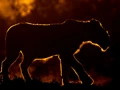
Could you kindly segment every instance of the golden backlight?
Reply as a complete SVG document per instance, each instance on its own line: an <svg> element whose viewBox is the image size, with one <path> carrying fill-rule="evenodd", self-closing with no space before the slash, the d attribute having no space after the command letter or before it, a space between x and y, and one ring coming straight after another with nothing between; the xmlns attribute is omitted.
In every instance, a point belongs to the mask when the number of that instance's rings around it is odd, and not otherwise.
<svg viewBox="0 0 120 90"><path fill-rule="evenodd" d="M15 20L16 19L18 15L22 17L26 16L32 12L30 11L34 9L34 1L36 0L0 0L0 15L2 15L2 17L6 19Z"/></svg>
<svg viewBox="0 0 120 90"><path fill-rule="evenodd" d="M16 20L17 21L18 17L25 17L31 14L36 14L36 13L32 13L32 10L34 10L35 9L35 7L37 0L0 0L0 17L2 17L3 19L6 19L8 23L8 19L13 20L13 21ZM43 15L47 17L48 16L49 17L50 14L52 16L53 14L50 13L55 13L56 15L58 14L61 15L65 13L66 14L66 11L69 14L68 17L70 14L69 13L71 12L73 14L72 12L75 12L75 9L77 9L77 8L76 8L73 6L73 3L70 3L72 0L51 0L51 1L48 0L40 0L39 2L40 2L40 4L39 3L37 9L38 9L37 15L39 13L40 14L40 17L43 16ZM21 66L21 64L24 58L23 58L23 53L22 52L20 52L21 55L19 55L19 57L16 59L16 61L13 62L11 65L9 69L9 72L10 72L9 77L12 81L15 77L19 77L24 79L24 77L22 73L22 71L20 67ZM96 73L92 68L88 73L94 79L94 84L97 85L101 84L101 85L104 85L107 84L107 82L111 81L111 78L103 76ZM36 66L35 63L34 63L36 61L34 60L34 62L32 62L31 66L29 67L28 71L31 71L31 73L28 74L33 75L35 78L38 78L38 76L39 74L34 76L34 74L32 73L32 71L34 71L36 68L35 69ZM83 6L83 5L78 5L81 6L81 8L80 7L78 8L80 15L86 16L84 14L87 14L85 12L87 9L84 9L85 7L87 7L87 5L89 6L88 4L86 4ZM93 10L94 10L95 14L96 12L99 13L97 12L97 5L91 4L91 8L89 8L91 13L92 12L92 6L94 8ZM52 75L50 76L49 74L48 77L45 77L43 78L43 81L48 81L48 82L52 82L49 80L49 78L54 78L54 76L52 76ZM79 1L79 4L80 4L80 2L82 3L83 1L87 3L93 3L90 0L78 0ZM109 47L105 50L101 48L99 45L94 43L93 44L95 44L97 46L100 47L102 52L106 52L109 49ZM50 57L49 58L42 59L43 60L43 63L46 63L49 59L53 58L53 56ZM77 51L74 54L78 53L80 51L80 49L77 49ZM101 3L102 2L102 0L97 0L98 1L98 3ZM76 74L76 75L78 75L77 72L75 72L75 70L72 68ZM61 69L61 63L60 63L60 70L63 70ZM80 77L78 77L78 82L80 80ZM60 73L60 76L62 75L62 72ZM81 48L82 47L82 43L81 46L79 48ZM83 10L80 9L83 8ZM79 14L76 14L76 16ZM88 41L89 42L92 43L92 42ZM55 12L57 12L57 14ZM54 18L55 16L53 16ZM82 16L80 16L81 18ZM84 41L83 43L85 43ZM60 58L58 58L60 60ZM40 71L38 70L38 72ZM34 17L31 17L34 18ZM36 17L39 18L39 17ZM45 24L48 25L48 24ZM41 20L41 18L40 19ZM33 66L32 65L33 64Z"/></svg>
<svg viewBox="0 0 120 90"><path fill-rule="evenodd" d="M62 69L61 58L60 60L59 55L52 55L54 56L50 56L45 58L35 58L31 64L28 68L29 69L27 69L31 78L31 79L42 80L40 81L50 83L54 80L60 84L61 85L65 85L63 84L62 73ZM21 64L23 62L24 58L23 59L24 55L21 50L18 57L13 63L12 63L8 70L9 71L9 75L8 75L11 81L12 80L16 78L21 78L25 80L25 79L22 73Z"/></svg>
<svg viewBox="0 0 120 90"><path fill-rule="evenodd" d="M97 70L96 72L97 67L95 67L95 65L99 65L99 69L100 67L102 71L103 70L102 68L105 64L106 66L106 67L110 68L110 66L107 66L108 64L111 65L112 61L109 57L108 55L107 57L108 53L107 50L111 47L108 47L104 50L99 44L95 43L94 43L91 41L83 41L80 45L79 47L74 54L74 56L75 56L77 55L75 54L80 54L78 55L82 54L84 58L78 57L79 58L78 60L80 60L80 64L81 62L83 66L87 72L92 78L94 80L94 84L98 86L102 86L107 85L112 81L112 78L110 76L106 76L103 72L102 74L101 71ZM89 48L85 48L84 45L87 45L87 47L90 46ZM88 71L86 67L89 67L89 69ZM86 60L85 57L88 57ZM100 61L98 58L100 58L101 57ZM77 58L75 57L75 59L77 60ZM84 51L82 49L83 47ZM92 58L95 57L97 58ZM85 50L85 54L84 52ZM106 69L105 67L104 69ZM97 52L94 52L95 51ZM103 55L105 56L102 56ZM107 70L108 72L108 69Z"/></svg>
<svg viewBox="0 0 120 90"><path fill-rule="evenodd" d="M58 61L61 61L59 56L59 54L57 58L54 58L54 56L52 56L45 58L38 58L34 59L34 60L31 64L28 69L29 73L29 74L31 77L32 78L39 79L40 81L40 77L42 81L45 82L49 82L50 84L51 80L52 79L56 79L58 83L59 82L62 86L63 84L63 79L61 78L62 74L62 67L61 62ZM24 79L21 68L20 67L21 64L24 58L23 58L24 56L22 52L21 50L19 56L15 62L13 62L13 65L12 63L9 69L10 74L9 75L9 76L12 81L15 77L19 77ZM89 75L93 78L94 82L94 84L98 86L98 85L102 85L103 86L108 84L112 79L109 77L107 77L103 75L101 75L95 72L94 69L91 68L88 72ZM53 66L52 68L51 67L47 67L48 68L48 69L45 69L46 71L41 73L40 70L41 70L41 65L39 64L44 64L46 65L48 61L52 60L54 61L55 59L58 63L56 67L56 63L54 68ZM108 48L105 50L104 50L97 44L90 41L86 41L88 42L84 42L80 45L80 49L85 43L90 43L100 48L101 50L101 52L105 52ZM80 80L80 78L77 73L74 69L75 68L72 68L74 72L78 78L77 82L81 83L83 83ZM72 82L71 80L68 82L72 83L76 83L76 81L73 80ZM79 51L78 49L74 54L78 53ZM51 74L51 72L53 73L55 72L56 74L55 75ZM45 65L44 67L42 66L43 69L46 68L46 67ZM49 68L51 68L51 69L52 70L48 70ZM52 65L47 65L47 66L51 66ZM48 72L47 74L45 73ZM56 76L57 74L57 78Z"/></svg>
<svg viewBox="0 0 120 90"><path fill-rule="evenodd" d="M19 11L20 15L24 17L25 16L31 13L31 10L34 9L34 4L33 6L34 0L16 0L16 3L15 1L14 5Z"/></svg>

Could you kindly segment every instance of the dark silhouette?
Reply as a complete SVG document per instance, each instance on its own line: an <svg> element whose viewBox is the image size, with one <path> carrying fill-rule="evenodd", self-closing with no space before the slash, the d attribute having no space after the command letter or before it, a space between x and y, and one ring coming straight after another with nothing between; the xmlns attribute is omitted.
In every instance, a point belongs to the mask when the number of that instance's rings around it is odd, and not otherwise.
<svg viewBox="0 0 120 90"><path fill-rule="evenodd" d="M85 71L82 66L80 62L75 59L74 58L73 54L82 42L83 41L91 40L92 41L99 44L103 49L106 49L110 44L110 42L108 34L102 26L100 22L94 19L93 19L86 21L70 20L66 20L66 21L62 23L52 24L39 24L23 23L19 23L14 25L9 28L6 34L6 58L4 62L3 63L3 77L4 81L8 79L8 68L12 62L16 59L21 49L24 55L24 60L22 64L21 63L22 72L27 82L28 81L30 80L27 70L28 67L31 63L34 58L42 58L57 54L59 54L62 61L62 73L64 84L67 84L68 82L68 72L67 72L70 66L72 66L78 73L84 85L85 84L90 84L93 82L92 80Z"/></svg>
<svg viewBox="0 0 120 90"><path fill-rule="evenodd" d="M61 66L61 60L59 60L59 56L55 55L47 58L42 58L44 59L38 58L39 59L35 58L28 68L29 73L32 79L37 80L41 80L43 82L50 82L54 80L60 84L61 86L62 84L62 76L61 78L62 74L61 76L62 72L61 74L62 70L62 66L61 68L62 64Z"/></svg>
<svg viewBox="0 0 120 90"><path fill-rule="evenodd" d="M70 84L67 86L60 86L59 83L58 83L54 81L53 81L50 83L42 83L41 81L37 80L31 80L31 83L24 82L22 79L18 78L15 79L11 81L11 80L5 83L0 84L0 88L1 90L8 89L36 89L37 90L38 89L43 90L47 89L54 90L59 89L60 90L64 90L69 89L67 90L71 89L69 90L73 89L72 90L76 89L85 90L104 90L102 89L106 87L98 87L94 85L90 85L89 87L89 85L79 84Z"/></svg>
<svg viewBox="0 0 120 90"><path fill-rule="evenodd" d="M112 66L113 60L111 56L110 55L109 49L103 50L100 45L97 44L90 41L84 41L80 46L76 53L74 54L77 59L81 62L84 68L90 75L93 79L94 80L94 84L97 85L98 85L98 84L103 86L104 85L111 83L112 79L111 74L112 76Z"/></svg>
<svg viewBox="0 0 120 90"><path fill-rule="evenodd" d="M104 53L107 51L102 51L102 48L97 44L90 41L85 41L84 43L83 41L79 48L77 52L75 53L75 57L81 62L85 69L85 70L89 71L91 68L92 66L94 69L103 68L100 66L103 59L103 54L104 56L103 52Z"/></svg>
<svg viewBox="0 0 120 90"><path fill-rule="evenodd" d="M103 50L103 48L99 45L90 41L86 41L82 42L82 43L79 48L77 52L76 51L75 56L84 66L85 64L86 69L89 70L90 70L92 66L95 70L96 69L101 68L103 73L103 70L104 70L105 70L105 68L106 66L108 68L109 65L106 64L110 64L112 61L112 59L110 55L109 48L105 50ZM97 71L99 71L98 69ZM106 71L105 73L107 73ZM103 68L102 70L103 67L104 69Z"/></svg>

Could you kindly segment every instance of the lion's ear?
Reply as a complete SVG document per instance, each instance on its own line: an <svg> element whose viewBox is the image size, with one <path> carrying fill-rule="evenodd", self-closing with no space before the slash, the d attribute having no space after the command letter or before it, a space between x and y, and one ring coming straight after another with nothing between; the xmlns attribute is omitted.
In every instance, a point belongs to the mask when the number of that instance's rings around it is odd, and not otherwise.
<svg viewBox="0 0 120 90"><path fill-rule="evenodd" d="M97 26L95 27L100 26L100 22L97 20L93 18L90 20L90 22L91 26L95 26L93 27Z"/></svg>

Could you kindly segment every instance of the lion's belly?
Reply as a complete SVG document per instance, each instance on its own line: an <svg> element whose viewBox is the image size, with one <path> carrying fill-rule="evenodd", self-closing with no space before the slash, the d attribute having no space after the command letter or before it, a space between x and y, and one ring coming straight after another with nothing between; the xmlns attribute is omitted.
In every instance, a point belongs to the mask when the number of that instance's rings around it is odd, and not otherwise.
<svg viewBox="0 0 120 90"><path fill-rule="evenodd" d="M48 41L39 43L38 42L34 43L30 43L24 44L26 43L23 44L22 49L23 53L27 53L25 54L33 56L36 58L42 58L57 54L66 54L68 52L72 51L74 48L74 52L77 48L75 48L76 46L80 46L79 45L75 45L75 47L74 45L70 43L65 43L68 41L64 42L61 42L57 41L47 42Z"/></svg>
<svg viewBox="0 0 120 90"><path fill-rule="evenodd" d="M32 55L31 56L33 55L34 57L38 57L42 58L47 57L52 55L64 53L64 54L68 52L72 52L73 50L75 51L79 45L79 44L77 45L75 40L72 38L73 37L63 33L62 34L50 33L48 33L46 34L42 32L43 33L39 35L39 34L35 32L33 33L31 33L29 32L26 37L25 33L24 35L22 34L20 34L24 36L21 37L21 36L16 40L19 40L20 43L19 44L20 47L23 52L24 53L28 55Z"/></svg>

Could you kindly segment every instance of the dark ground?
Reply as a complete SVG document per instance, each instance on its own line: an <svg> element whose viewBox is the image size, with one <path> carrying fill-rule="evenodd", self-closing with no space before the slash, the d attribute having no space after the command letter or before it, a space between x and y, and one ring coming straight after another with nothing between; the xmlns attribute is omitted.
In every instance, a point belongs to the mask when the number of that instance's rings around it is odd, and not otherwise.
<svg viewBox="0 0 120 90"><path fill-rule="evenodd" d="M19 79L15 79L11 81L6 82L2 82L0 85L0 90L9 89L27 89L25 88L30 89L42 89L40 90L45 89L51 89L49 90L54 89L68 90L69 88L70 90L74 89L72 90L76 89L85 90L90 90L88 89L93 90L101 90L106 89L106 90L114 88L112 89L115 89L116 88L113 83L108 84L110 85L102 86L89 85L77 84L71 84L63 86L61 86L56 82L54 81L50 83L42 83L41 81L33 80L29 81L31 82L24 82L22 79L18 78Z"/></svg>

